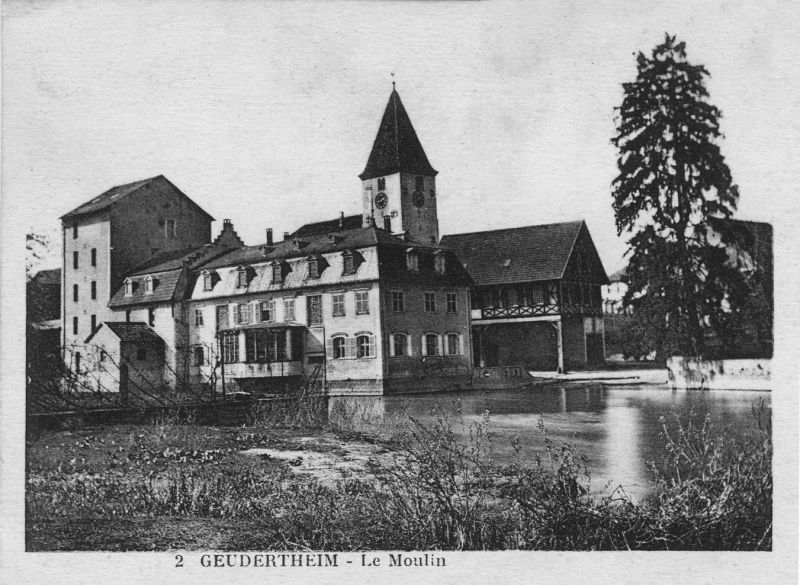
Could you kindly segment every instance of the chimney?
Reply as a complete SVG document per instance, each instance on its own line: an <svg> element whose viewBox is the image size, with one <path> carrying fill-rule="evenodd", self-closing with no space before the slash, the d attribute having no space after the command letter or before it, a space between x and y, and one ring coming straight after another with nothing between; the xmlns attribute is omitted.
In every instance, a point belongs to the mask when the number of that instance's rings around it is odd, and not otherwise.
<svg viewBox="0 0 800 585"><path fill-rule="evenodd" d="M339 224L339 228L341 229L343 228L344 220L344 212L342 211L340 211Z"/></svg>
<svg viewBox="0 0 800 585"><path fill-rule="evenodd" d="M289 239L290 233L287 231L285 231L283 235L284 242L285 241Z"/></svg>
<svg viewBox="0 0 800 585"><path fill-rule="evenodd" d="M273 232L272 228L266 228L266 245L270 246L273 245Z"/></svg>

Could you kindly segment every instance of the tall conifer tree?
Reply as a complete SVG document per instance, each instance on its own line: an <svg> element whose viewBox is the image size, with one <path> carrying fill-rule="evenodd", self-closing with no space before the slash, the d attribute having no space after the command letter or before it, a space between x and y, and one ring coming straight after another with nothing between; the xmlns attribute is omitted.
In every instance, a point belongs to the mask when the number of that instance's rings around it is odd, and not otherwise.
<svg viewBox="0 0 800 585"><path fill-rule="evenodd" d="M718 145L720 111L709 103L704 81L710 75L702 65L692 65L687 61L685 44L667 35L664 42L656 47L650 57L638 53L636 81L623 84L624 99L617 111L617 135L612 141L619 150L618 164L619 174L613 181L613 203L618 234L628 236L627 294L624 301L643 319L655 325L652 332L654 347L663 352L702 355L705 351L705 334L712 332L724 337L731 324L731 316L747 290L740 272L729 263L725 245L731 238L727 221L736 209L738 192Z"/></svg>

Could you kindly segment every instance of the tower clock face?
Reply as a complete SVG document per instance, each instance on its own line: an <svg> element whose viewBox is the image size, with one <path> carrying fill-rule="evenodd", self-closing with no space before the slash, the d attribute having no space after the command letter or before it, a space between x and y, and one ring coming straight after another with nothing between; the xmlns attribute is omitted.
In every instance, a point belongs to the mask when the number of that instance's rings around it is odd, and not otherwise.
<svg viewBox="0 0 800 585"><path fill-rule="evenodd" d="M376 195L375 202L375 206L380 209L382 209L386 207L388 200L386 193L381 192Z"/></svg>
<svg viewBox="0 0 800 585"><path fill-rule="evenodd" d="M420 208L424 205L425 201L425 197L421 191L416 191L413 196L413 202L416 207Z"/></svg>

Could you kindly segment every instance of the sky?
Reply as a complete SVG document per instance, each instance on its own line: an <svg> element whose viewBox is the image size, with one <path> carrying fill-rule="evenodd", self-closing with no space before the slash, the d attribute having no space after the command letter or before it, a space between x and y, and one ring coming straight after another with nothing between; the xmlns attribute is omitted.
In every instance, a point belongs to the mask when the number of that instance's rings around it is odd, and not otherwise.
<svg viewBox="0 0 800 585"><path fill-rule="evenodd" d="M162 174L216 218L214 234L228 217L248 245L262 243L267 226L279 235L304 223L360 212L360 173L364 166L394 81L437 176L437 194L441 234L585 219L609 274L622 266L626 242L617 236L611 204L611 182L616 173L614 109L622 99L621 83L635 79L635 53L648 52L669 32L687 43L689 61L707 66L710 101L722 110L723 152L741 192L739 218L776 222L799 210L795 200L798 123L793 81L798 20L790 2L595 2L185 2L70 1L36 2L4 2L2 50L2 206L5 233L31 229L50 234L58 246L60 216L112 186ZM41 267L59 265L54 253Z"/></svg>

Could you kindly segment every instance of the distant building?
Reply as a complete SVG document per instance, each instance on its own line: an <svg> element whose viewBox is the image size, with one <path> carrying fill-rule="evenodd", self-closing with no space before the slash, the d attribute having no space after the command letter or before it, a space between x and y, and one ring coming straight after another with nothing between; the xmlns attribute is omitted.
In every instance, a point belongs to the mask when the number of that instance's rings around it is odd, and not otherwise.
<svg viewBox="0 0 800 585"><path fill-rule="evenodd" d="M83 377L88 388L128 392L138 386L193 389L204 392L276 392L319 384L332 394L377 394L471 388L474 364L555 370L603 362L603 325L599 288L607 279L584 221L457 235L439 240L436 176L397 92L392 91L365 167L360 176L362 214L309 223L275 242L270 228L262 245L246 246L227 219L216 239L210 240L211 217L163 176L116 187L63 216L62 348L65 365Z"/></svg>

